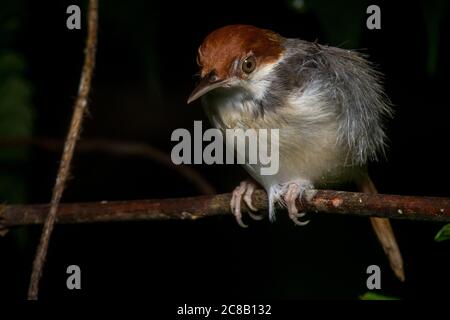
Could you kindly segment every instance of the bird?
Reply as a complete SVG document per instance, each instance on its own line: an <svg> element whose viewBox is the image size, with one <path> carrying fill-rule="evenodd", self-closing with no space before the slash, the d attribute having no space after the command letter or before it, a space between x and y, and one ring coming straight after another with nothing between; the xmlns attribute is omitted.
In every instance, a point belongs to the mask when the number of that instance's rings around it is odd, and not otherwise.
<svg viewBox="0 0 450 320"><path fill-rule="evenodd" d="M378 192L368 173L368 164L385 156L387 140L386 121L394 116L392 104L385 93L382 82L383 76L362 53L294 38L286 38L273 31L243 24L224 26L209 33L198 48L197 61L199 69L199 82L188 98L188 105L200 98L205 112L213 126L223 131L234 128L247 129L278 129L279 169L275 175L263 175L257 170L259 165L245 163L244 167L253 179L242 181L233 191L230 204L230 208L240 226L247 227L242 220L242 203L248 206L250 218L259 220L264 216L257 214L252 202L252 194L259 184L268 194L270 221L275 220L275 203L284 206L295 225L305 226L309 221L302 220L306 213L298 211L296 201L302 198L306 190L321 188L335 188L345 183L353 183L361 192L374 193ZM370 221L395 274L401 282L405 279L403 261L392 227L388 219L371 216Z"/></svg>

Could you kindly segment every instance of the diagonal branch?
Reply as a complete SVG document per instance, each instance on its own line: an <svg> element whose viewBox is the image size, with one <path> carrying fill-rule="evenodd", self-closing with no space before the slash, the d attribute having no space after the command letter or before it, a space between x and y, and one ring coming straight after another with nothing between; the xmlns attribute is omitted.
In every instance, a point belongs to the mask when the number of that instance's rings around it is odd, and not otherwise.
<svg viewBox="0 0 450 320"><path fill-rule="evenodd" d="M132 201L80 203L61 204L58 211L57 222L62 223L85 223L117 221L166 220L172 219L187 220L230 214L229 205L232 194L218 194L220 195L167 199L140 200ZM305 192L305 197L297 203L307 212L319 212L342 215L371 216L398 219L438 221L450 221L450 198L424 197L358 193L326 190L310 190ZM43 223L49 207L48 205L7 205L0 208L0 224L4 227L10 227ZM261 190L256 190L253 196L253 205L261 211L267 211L267 194Z"/></svg>
<svg viewBox="0 0 450 320"><path fill-rule="evenodd" d="M28 300L38 300L39 283L46 257L50 237L53 229L58 208L64 189L66 181L69 175L71 162L76 144L80 134L84 113L86 112L89 93L91 85L92 75L95 63L95 57L97 38L98 0L89 0L88 27L84 63L80 81L78 95L74 107L71 123L65 144L57 176L53 191L49 212L46 218L41 237L33 264L33 268L28 293Z"/></svg>

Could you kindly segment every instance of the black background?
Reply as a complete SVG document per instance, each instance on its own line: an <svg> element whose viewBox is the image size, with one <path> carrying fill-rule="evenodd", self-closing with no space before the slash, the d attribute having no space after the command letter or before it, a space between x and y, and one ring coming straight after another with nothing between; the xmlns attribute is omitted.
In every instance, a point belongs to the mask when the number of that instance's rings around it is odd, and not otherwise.
<svg viewBox="0 0 450 320"><path fill-rule="evenodd" d="M174 144L169 138L173 130L180 127L192 130L194 120L206 120L199 104L186 105L186 99L194 86L195 60L198 45L209 32L226 24L243 23L271 29L287 37L295 37L326 44L346 47L346 38L330 38L322 23L328 16L336 31L361 28L361 36L357 47L367 53L385 75L386 90L395 106L396 116L388 125L390 141L386 161L370 165L372 177L381 193L432 196L449 196L448 129L449 16L447 11L440 26L437 70L433 74L427 73L428 43L427 25L424 18L424 4L395 6L391 3L378 3L382 11L382 30L366 30L365 2L345 1L340 4L322 1L315 4L332 12L327 16L311 8L299 14L285 1L262 2L252 1L182 2L134 1L100 1L98 52L89 111L82 134L83 139L106 138L146 142L169 153ZM248 229L240 229L231 216L189 221L112 223L87 225L57 225L52 238L39 297L46 299L81 297L92 299L105 297L155 299L184 302L195 300L336 298L355 299L366 291L366 267L377 263L382 269L382 293L403 298L449 298L449 243L434 243L434 236L443 224L411 221L392 221L405 261L407 281L403 284L394 278L367 219L314 214L310 224L303 228L294 227L285 214L279 212L277 223L251 222ZM65 138L77 89L83 57L86 3L80 4L83 12L82 30L67 30L65 9L75 1L24 1L19 13L23 24L12 45L27 60L27 77L34 85L35 137ZM198 191L188 182L171 170L147 159L134 157L120 158L94 153L75 155L71 180L64 195L64 202L160 198L198 195ZM40 226L14 229L0 241L0 295L16 299L25 299L33 259L40 233ZM6 170L23 177L27 183L27 203L44 203L49 201L60 155L33 147L26 163L9 164ZM196 165L196 169L220 192L229 192L246 174L239 166L217 166ZM82 272L82 290L66 290L66 267L72 264L80 265ZM17 238L26 234L26 241L19 246Z"/></svg>

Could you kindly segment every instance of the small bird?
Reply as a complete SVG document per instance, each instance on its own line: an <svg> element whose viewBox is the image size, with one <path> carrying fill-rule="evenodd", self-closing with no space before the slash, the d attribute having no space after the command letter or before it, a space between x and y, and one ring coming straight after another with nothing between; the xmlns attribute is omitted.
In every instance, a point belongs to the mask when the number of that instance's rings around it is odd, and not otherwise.
<svg viewBox="0 0 450 320"><path fill-rule="evenodd" d="M287 209L289 216L296 225L305 225L308 221L299 220L306 214L298 212L295 201L302 197L305 190L316 188L333 188L343 183L352 182L363 192L377 193L367 171L368 161L375 161L384 153L386 138L384 127L385 119L392 116L392 109L381 84L380 75L361 53L297 39L285 38L275 32L248 25L230 25L218 29L209 34L198 49L197 63L200 68L200 81L188 99L188 104L201 97L205 111L213 125L221 130L236 128L247 129L279 129L279 171L273 175L260 175L256 165L244 164L245 169L267 192L269 200L269 218L273 221L275 217L275 203L279 203ZM397 277L404 281L403 261L395 237L388 219L373 217L371 223ZM243 201L249 209L249 215L255 219L261 219L260 215L253 213L252 194L257 186L253 182L243 181L233 192L230 207L240 226L246 227L242 220L241 206Z"/></svg>

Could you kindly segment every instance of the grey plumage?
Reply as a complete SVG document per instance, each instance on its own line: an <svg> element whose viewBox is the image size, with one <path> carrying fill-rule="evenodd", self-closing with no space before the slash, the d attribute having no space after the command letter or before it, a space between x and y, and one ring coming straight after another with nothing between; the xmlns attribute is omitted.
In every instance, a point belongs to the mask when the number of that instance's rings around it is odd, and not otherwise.
<svg viewBox="0 0 450 320"><path fill-rule="evenodd" d="M287 104L278 97L285 97L289 94L280 94L280 90L291 93L296 88L302 88L315 81L320 84L321 88L329 101L328 105L336 113L338 122L337 142L348 150L345 164L362 166L371 160L377 160L379 155L384 153L386 137L383 125L385 119L392 117L392 110L389 99L384 93L381 83L381 75L363 55L354 51L325 46L296 39L285 39L286 57L277 65L271 85L266 96L258 102L266 112L275 111L274 106L282 106Z"/></svg>

